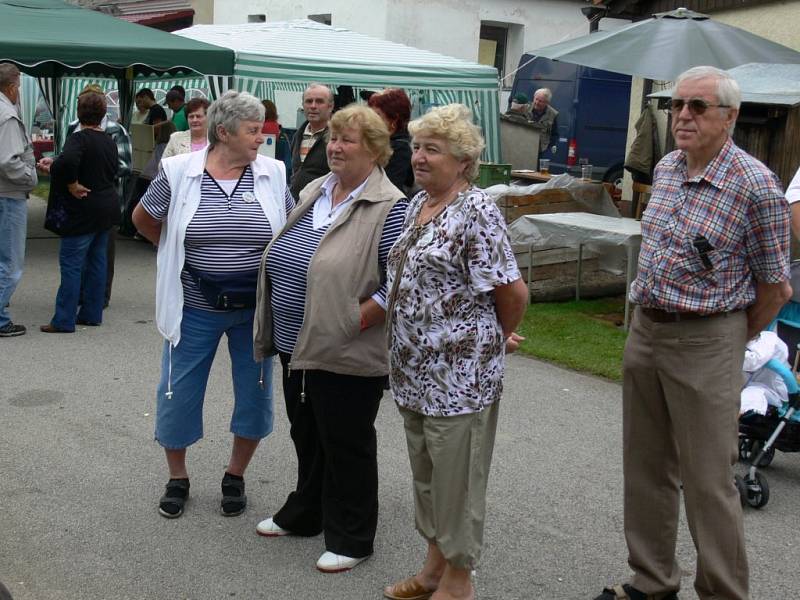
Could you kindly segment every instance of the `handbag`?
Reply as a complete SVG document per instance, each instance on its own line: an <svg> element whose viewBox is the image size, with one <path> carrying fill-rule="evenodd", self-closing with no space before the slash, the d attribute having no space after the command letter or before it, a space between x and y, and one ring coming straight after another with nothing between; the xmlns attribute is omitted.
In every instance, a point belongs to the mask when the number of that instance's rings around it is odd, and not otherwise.
<svg viewBox="0 0 800 600"><path fill-rule="evenodd" d="M211 273L193 268L186 264L184 268L196 284L205 299L211 307L220 310L233 310L251 308L256 307L256 293L258 269L244 271L224 273Z"/></svg>

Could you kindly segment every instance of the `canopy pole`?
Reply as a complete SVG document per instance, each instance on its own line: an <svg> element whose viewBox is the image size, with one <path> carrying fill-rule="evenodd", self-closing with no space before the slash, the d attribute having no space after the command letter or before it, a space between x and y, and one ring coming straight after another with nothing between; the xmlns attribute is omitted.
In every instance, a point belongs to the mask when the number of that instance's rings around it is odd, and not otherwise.
<svg viewBox="0 0 800 600"><path fill-rule="evenodd" d="M52 137L54 144L54 150L56 154L60 151L60 121L62 112L60 104L60 90L61 78L56 76L50 77L42 76L38 76L37 80L44 99L48 107L53 118L53 128Z"/></svg>
<svg viewBox="0 0 800 600"><path fill-rule="evenodd" d="M132 112L133 100L134 75L132 67L127 67L121 75L117 77L118 85L119 122L127 129L129 129Z"/></svg>

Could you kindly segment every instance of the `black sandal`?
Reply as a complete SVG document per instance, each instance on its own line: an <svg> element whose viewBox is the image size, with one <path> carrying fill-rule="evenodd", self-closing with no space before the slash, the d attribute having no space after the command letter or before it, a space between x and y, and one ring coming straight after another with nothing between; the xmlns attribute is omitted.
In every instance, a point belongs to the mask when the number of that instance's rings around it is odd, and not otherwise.
<svg viewBox="0 0 800 600"><path fill-rule="evenodd" d="M226 472L223 478L221 486L223 496L220 509L223 516L230 517L241 515L245 511L247 504L247 498L245 494L245 483L243 478L234 476Z"/></svg>
<svg viewBox="0 0 800 600"><path fill-rule="evenodd" d="M185 505L188 499L190 486L189 479L184 478L182 479L170 479L166 485L165 493L161 498L159 502L159 514L166 518L172 519L180 517L183 513Z"/></svg>

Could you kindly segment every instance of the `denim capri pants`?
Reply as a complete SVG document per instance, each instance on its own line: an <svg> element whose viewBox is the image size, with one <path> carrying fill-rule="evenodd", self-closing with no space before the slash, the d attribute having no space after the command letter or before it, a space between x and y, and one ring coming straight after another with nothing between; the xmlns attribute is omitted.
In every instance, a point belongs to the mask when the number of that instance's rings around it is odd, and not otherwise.
<svg viewBox="0 0 800 600"><path fill-rule="evenodd" d="M253 330L254 308L220 312L184 307L181 327L181 337L178 345L171 348L169 342L164 343L161 378L157 391L157 410L155 430L155 440L166 449L184 449L203 437L203 406L210 369L222 335L226 333L231 361L234 398L234 407L229 430L238 437L255 440L265 438L273 429L272 358L256 363L253 354Z"/></svg>

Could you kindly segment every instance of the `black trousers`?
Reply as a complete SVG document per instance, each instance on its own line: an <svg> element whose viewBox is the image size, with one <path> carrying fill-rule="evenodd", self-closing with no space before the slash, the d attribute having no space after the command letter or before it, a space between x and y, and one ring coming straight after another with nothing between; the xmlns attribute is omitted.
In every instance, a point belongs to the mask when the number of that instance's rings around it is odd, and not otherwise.
<svg viewBox="0 0 800 600"><path fill-rule="evenodd" d="M284 395L291 435L298 459L298 477L296 489L288 497L284 505L273 517L274 523L300 536L314 536L324 530L326 550L353 558L372 555L377 522L378 503L377 440L374 426L386 377L364 377L345 375L319 370L289 371L289 355L281 353Z"/></svg>
<svg viewBox="0 0 800 600"><path fill-rule="evenodd" d="M132 214L136 207L147 190L152 181L151 179L139 175L134 181L129 194L123 210L122 219L120 226L120 231L123 235L132 236L137 232L132 222Z"/></svg>

